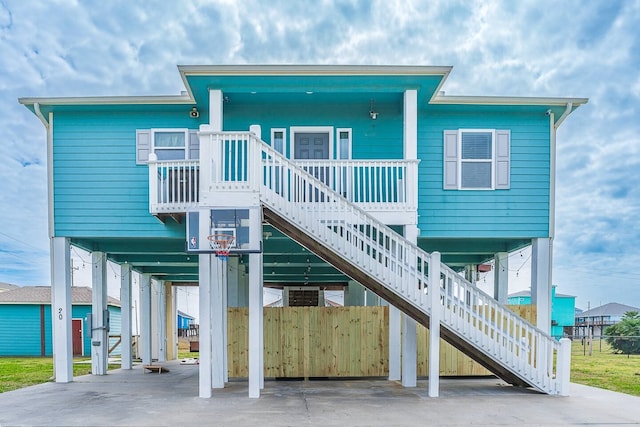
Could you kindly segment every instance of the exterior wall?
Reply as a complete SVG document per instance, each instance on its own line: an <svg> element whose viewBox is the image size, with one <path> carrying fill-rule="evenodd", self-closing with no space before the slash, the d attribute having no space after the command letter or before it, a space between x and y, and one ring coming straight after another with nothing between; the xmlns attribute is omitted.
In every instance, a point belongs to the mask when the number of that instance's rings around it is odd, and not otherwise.
<svg viewBox="0 0 640 427"><path fill-rule="evenodd" d="M465 106L434 106L419 112L418 146L419 170L419 225L421 237L442 238L525 238L547 237L549 232L550 139L548 117L538 110L528 110L524 107ZM507 190L477 191L463 190L443 190L443 131L461 128L492 129L507 129L511 131L511 187Z"/></svg>
<svg viewBox="0 0 640 427"><path fill-rule="evenodd" d="M41 352L41 304L2 304L0 308L0 356L22 356L41 357ZM83 319L83 347L85 356L89 356L91 352L91 338L84 320L91 309L91 305L72 305L72 319ZM45 337L45 356L52 356L52 341L51 312L50 305L45 305L44 315ZM120 308L110 306L111 318L111 334L120 334Z"/></svg>
<svg viewBox="0 0 640 427"><path fill-rule="evenodd" d="M82 237L184 237L184 226L168 222L165 226L149 214L149 197L148 166L136 164L136 129L147 129L157 127L198 128L199 122L189 117L186 107L177 112L163 111L140 112L136 111L105 111L96 106L97 112L57 112L54 116L54 186L55 236Z"/></svg>
<svg viewBox="0 0 640 427"><path fill-rule="evenodd" d="M575 323L575 319L574 315L575 311L575 297L569 296L556 297L556 287L552 287L552 312L551 317L552 323L556 323L556 325L552 325L550 333L553 337L559 338L564 336L564 327L572 327ZM531 296L516 296L508 298L508 304L513 305L531 305Z"/></svg>
<svg viewBox="0 0 640 427"><path fill-rule="evenodd" d="M121 307L110 306L108 307L110 314L110 330L109 335L121 335ZM117 356L121 355L121 345L118 345L108 356ZM109 338L109 349L118 341L118 338Z"/></svg>

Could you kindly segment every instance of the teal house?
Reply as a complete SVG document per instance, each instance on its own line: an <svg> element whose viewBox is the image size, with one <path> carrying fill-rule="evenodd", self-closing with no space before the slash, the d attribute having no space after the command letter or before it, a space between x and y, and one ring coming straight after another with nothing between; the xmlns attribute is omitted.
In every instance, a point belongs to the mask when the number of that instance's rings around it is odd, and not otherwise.
<svg viewBox="0 0 640 427"><path fill-rule="evenodd" d="M558 339L569 335L573 335L573 328L575 324L575 296L556 293L556 286L552 286L552 301L551 324L551 328L550 332L552 336ZM531 299L531 292L527 290L508 295L508 303L511 305L528 305L532 304Z"/></svg>
<svg viewBox="0 0 640 427"><path fill-rule="evenodd" d="M70 337L69 250L74 245L92 253L94 289L105 287L106 259L118 264L122 289L123 367L127 369L132 271L140 275L141 351L144 364L174 358L174 285L199 285L200 371L199 396L205 398L228 381L226 362L226 306L248 306L249 318L249 354L248 395L256 399L264 386L263 287L282 290L284 304L324 305L324 290L344 290L345 302L374 300L389 305L389 378L409 387L416 386L416 324L429 326L429 396L438 396L438 350L441 337L510 384L524 385L549 394L566 394L568 382L567 347L506 310L508 252L532 245L532 298L538 308L537 327L550 331L552 286L548 271L553 255L555 199L556 130L587 98L447 95L444 90L451 66L194 65L177 67L185 89L177 95L49 98L28 97L19 99L45 127L49 159L49 208L53 279L54 323L57 382L72 381L66 344ZM94 298L94 373L102 376L106 353L103 312L107 299ZM491 295L481 292L468 280L479 264L495 259L495 290Z"/></svg>
<svg viewBox="0 0 640 427"><path fill-rule="evenodd" d="M24 356L39 357L52 356L53 350L51 300L51 286L27 286L16 287L4 292L0 292L0 356ZM92 310L92 293L90 288L84 287L73 287L72 292L72 353L74 357L91 355L91 335L88 330L87 316ZM120 355L119 340L121 322L119 301L110 297L108 305L110 324L110 355Z"/></svg>

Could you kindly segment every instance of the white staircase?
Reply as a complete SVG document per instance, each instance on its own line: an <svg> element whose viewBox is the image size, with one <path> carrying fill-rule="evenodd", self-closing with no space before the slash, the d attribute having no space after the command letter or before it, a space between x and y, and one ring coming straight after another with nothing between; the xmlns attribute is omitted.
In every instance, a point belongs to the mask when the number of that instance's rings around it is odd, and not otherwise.
<svg viewBox="0 0 640 427"><path fill-rule="evenodd" d="M567 350L549 336L503 306L444 264L440 265L440 287L430 286L431 255L422 250L348 200L294 162L289 160L252 134L240 133L201 132L201 148L211 152L212 164L200 164L202 179L211 182L209 190L217 194L226 193L230 196L237 191L248 191L258 195L263 208L265 220L354 279L371 289L428 328L432 310L439 310L441 337L503 379L511 384L532 387L547 394L566 394L565 386L568 382ZM430 301L430 292L439 292L439 303L433 308Z"/></svg>

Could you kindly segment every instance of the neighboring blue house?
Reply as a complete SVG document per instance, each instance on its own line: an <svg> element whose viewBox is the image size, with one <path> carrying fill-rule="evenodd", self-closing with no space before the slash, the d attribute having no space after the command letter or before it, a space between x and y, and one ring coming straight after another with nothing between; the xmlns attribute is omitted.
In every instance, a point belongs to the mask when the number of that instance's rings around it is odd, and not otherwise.
<svg viewBox="0 0 640 427"><path fill-rule="evenodd" d="M94 253L94 264L103 272L106 258L119 265L124 290L129 287L131 269L140 273L142 361L151 363L152 345L170 336L167 316L172 284L200 285L200 360L226 360L225 306L249 306L249 395L256 398L260 393L262 358L262 286L283 290L284 304L323 305L323 290L345 290L345 301L369 301L371 292L390 304L389 376L415 385L415 321L431 327L430 348L438 349L440 336L509 383L530 386L551 394L562 394L567 373L534 364L540 357L524 353L533 349L549 354L559 351L559 344L502 308L507 301L508 252L532 245L532 288L541 330L551 326L551 284L548 276L554 251L556 130L575 109L587 102L585 98L450 96L441 91L452 67L410 66L193 66L178 67L186 89L181 95L71 98L21 98L46 127L50 166L49 193L54 297L64 312L68 306L68 255L72 244ZM495 258L495 295L485 295L457 272L473 269ZM222 387L226 376L223 364L201 363L200 397L210 397L212 386ZM520 324L522 329L496 331L492 312L507 316L500 325ZM57 324L60 353L64 353L67 330L63 319ZM432 357L430 387L437 394L437 357ZM158 304L151 304L153 284L162 284ZM230 248L232 257L223 262L212 253ZM104 274L94 274L94 290L104 287ZM56 376L61 383L69 379L63 366ZM444 300L443 311L431 309Z"/></svg>
<svg viewBox="0 0 640 427"><path fill-rule="evenodd" d="M192 316L179 310L177 312L177 326L179 330L182 329L189 329L189 326L194 323L195 318Z"/></svg>
<svg viewBox="0 0 640 427"><path fill-rule="evenodd" d="M25 286L16 288L0 293L0 356L52 356L51 305L51 286ZM86 315L91 312L92 297L90 288L84 287L72 287L72 314L73 356L89 356L91 351L91 338L87 331ZM120 335L121 320L119 301L110 297L109 301L110 323L110 335ZM117 344L118 338L111 338L110 343L110 348ZM115 347L110 354L115 355L121 354L119 348Z"/></svg>
<svg viewBox="0 0 640 427"><path fill-rule="evenodd" d="M556 286L552 286L552 301L551 328L550 332L552 336L558 339L567 336L573 335L573 329L575 322L575 296L556 293ZM508 303L512 305L528 305L532 304L530 291L526 290L508 295Z"/></svg>

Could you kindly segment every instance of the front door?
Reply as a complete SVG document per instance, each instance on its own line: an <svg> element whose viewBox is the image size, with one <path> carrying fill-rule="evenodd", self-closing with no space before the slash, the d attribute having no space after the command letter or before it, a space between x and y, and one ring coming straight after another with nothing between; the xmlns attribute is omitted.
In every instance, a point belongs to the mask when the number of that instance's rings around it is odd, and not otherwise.
<svg viewBox="0 0 640 427"><path fill-rule="evenodd" d="M83 351L82 326L83 322L82 319L72 319L72 342L73 356L83 356Z"/></svg>
<svg viewBox="0 0 640 427"><path fill-rule="evenodd" d="M329 132L305 132L303 133L295 133L294 138L294 159L329 159Z"/></svg>
<svg viewBox="0 0 640 427"><path fill-rule="evenodd" d="M307 132L297 133L294 134L294 159L299 160L316 160L329 159L329 152L330 140L328 132ZM330 186L329 177L329 169L327 166L315 165L307 165L303 166L306 171L324 183ZM317 192L310 193L315 196L315 201L324 200L324 197Z"/></svg>

